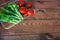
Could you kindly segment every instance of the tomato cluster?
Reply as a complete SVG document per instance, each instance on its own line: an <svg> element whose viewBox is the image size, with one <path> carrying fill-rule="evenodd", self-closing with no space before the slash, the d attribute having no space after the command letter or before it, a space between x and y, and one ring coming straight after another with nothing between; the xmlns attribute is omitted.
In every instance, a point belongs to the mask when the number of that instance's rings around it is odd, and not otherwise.
<svg viewBox="0 0 60 40"><path fill-rule="evenodd" d="M32 8L32 3L30 2L24 2L24 0L19 0L18 3L19 7L20 5L19 12L23 15L27 14L29 16L33 16L34 14L34 10Z"/></svg>

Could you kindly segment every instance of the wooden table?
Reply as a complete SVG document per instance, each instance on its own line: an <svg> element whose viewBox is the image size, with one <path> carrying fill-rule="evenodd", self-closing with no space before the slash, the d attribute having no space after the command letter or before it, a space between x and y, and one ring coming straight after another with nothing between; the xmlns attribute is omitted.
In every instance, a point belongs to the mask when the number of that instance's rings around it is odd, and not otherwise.
<svg viewBox="0 0 60 40"><path fill-rule="evenodd" d="M23 21L12 28L8 30L0 30L0 40L40 40L40 36L42 33L50 33L53 34L54 36L57 36L60 37L60 0L40 0L40 2L38 3L37 0L34 0L34 6L35 6L35 8L39 8L45 10L46 12L45 12L45 15L44 12L39 11L38 13L35 14L34 16L27 18L26 20ZM6 0L4 2L5 2ZM8 0L7 0L8 1Z"/></svg>

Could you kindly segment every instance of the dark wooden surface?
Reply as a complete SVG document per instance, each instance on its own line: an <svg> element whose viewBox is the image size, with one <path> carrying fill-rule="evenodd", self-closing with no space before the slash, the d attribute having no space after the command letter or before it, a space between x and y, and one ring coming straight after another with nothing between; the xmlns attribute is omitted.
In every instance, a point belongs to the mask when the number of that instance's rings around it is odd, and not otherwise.
<svg viewBox="0 0 60 40"><path fill-rule="evenodd" d="M36 2L37 0L34 0L35 3L34 3L35 8L41 8L41 9L44 9L46 11L46 14L44 14L44 12L38 12L38 13L36 13L34 16L30 17L15 26L12 28L8 30L4 30L2 29L2 30L0 30L0 40L40 40L40 36L42 33L50 33L53 34L54 36L57 36L60 37L60 0L40 0L39 4L38 2ZM4 1L5 2L6 0ZM8 1L8 0L7 0ZM1 2L0 2L1 3Z"/></svg>

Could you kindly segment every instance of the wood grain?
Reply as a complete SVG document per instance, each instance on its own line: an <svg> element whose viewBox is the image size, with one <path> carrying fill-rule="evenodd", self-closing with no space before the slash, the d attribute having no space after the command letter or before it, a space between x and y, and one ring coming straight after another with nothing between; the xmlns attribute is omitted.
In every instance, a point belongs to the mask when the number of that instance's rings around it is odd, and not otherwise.
<svg viewBox="0 0 60 40"><path fill-rule="evenodd" d="M39 40L40 39L39 35L21 35L19 36L2 36L0 39L3 40Z"/></svg>
<svg viewBox="0 0 60 40"><path fill-rule="evenodd" d="M60 20L60 14L55 12L46 12L46 14L40 12L38 13L37 13L33 16L27 19L37 19L37 20L41 19L45 20L43 19L47 19L50 20L48 19L55 20Z"/></svg>
<svg viewBox="0 0 60 40"><path fill-rule="evenodd" d="M14 27L8 30L4 31L3 30L3 34L10 34L11 31L12 35L14 33L20 33L18 32L23 33L31 33L31 34L35 33L39 34L43 32L45 33L52 32L60 32L60 21L56 20L27 20L25 21L24 21L20 23ZM6 31L7 31L7 32L6 33Z"/></svg>
<svg viewBox="0 0 60 40"><path fill-rule="evenodd" d="M40 40L40 36L42 33L50 33L53 34L54 36L57 36L60 37L60 0L40 0L40 2L39 3L37 2L38 0L32 0L33 3L33 2L36 9L40 9L40 10L42 9L45 10L45 12L42 11L35 12L35 15L31 17L29 17L21 22L19 24L15 25L15 26L8 30L2 29L2 30L0 30L0 40ZM1 1L0 2L1 5L3 2L7 2L8 0L2 1L2 3L1 3ZM0 27L3 27L0 25ZM13 0L12 0L13 1ZM31 0L30 0L31 1ZM34 2L33 1L34 1Z"/></svg>
<svg viewBox="0 0 60 40"><path fill-rule="evenodd" d="M60 7L59 4L60 6L60 1L45 1L41 0L43 1L40 0L40 2L37 1L39 0L35 1L34 6L35 4L35 8L60 8Z"/></svg>
<svg viewBox="0 0 60 40"><path fill-rule="evenodd" d="M39 0L41 1L60 1L60 0ZM38 0L34 0L37 1L38 1Z"/></svg>

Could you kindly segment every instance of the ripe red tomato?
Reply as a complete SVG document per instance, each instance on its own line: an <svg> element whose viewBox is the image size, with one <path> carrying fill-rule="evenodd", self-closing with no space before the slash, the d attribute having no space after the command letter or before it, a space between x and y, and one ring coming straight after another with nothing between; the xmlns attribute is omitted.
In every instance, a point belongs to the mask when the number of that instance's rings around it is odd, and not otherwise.
<svg viewBox="0 0 60 40"><path fill-rule="evenodd" d="M24 15L25 14L27 13L26 8L21 8L20 7L19 12Z"/></svg>
<svg viewBox="0 0 60 40"><path fill-rule="evenodd" d="M18 3L18 4L21 8L24 4L24 0L19 0Z"/></svg>
<svg viewBox="0 0 60 40"><path fill-rule="evenodd" d="M18 1L18 4L21 8L24 4L24 2L22 2Z"/></svg>
<svg viewBox="0 0 60 40"><path fill-rule="evenodd" d="M30 2L26 2L26 8L32 8L32 3Z"/></svg>
<svg viewBox="0 0 60 40"><path fill-rule="evenodd" d="M34 10L28 10L27 12L28 16L33 16L34 14Z"/></svg>

